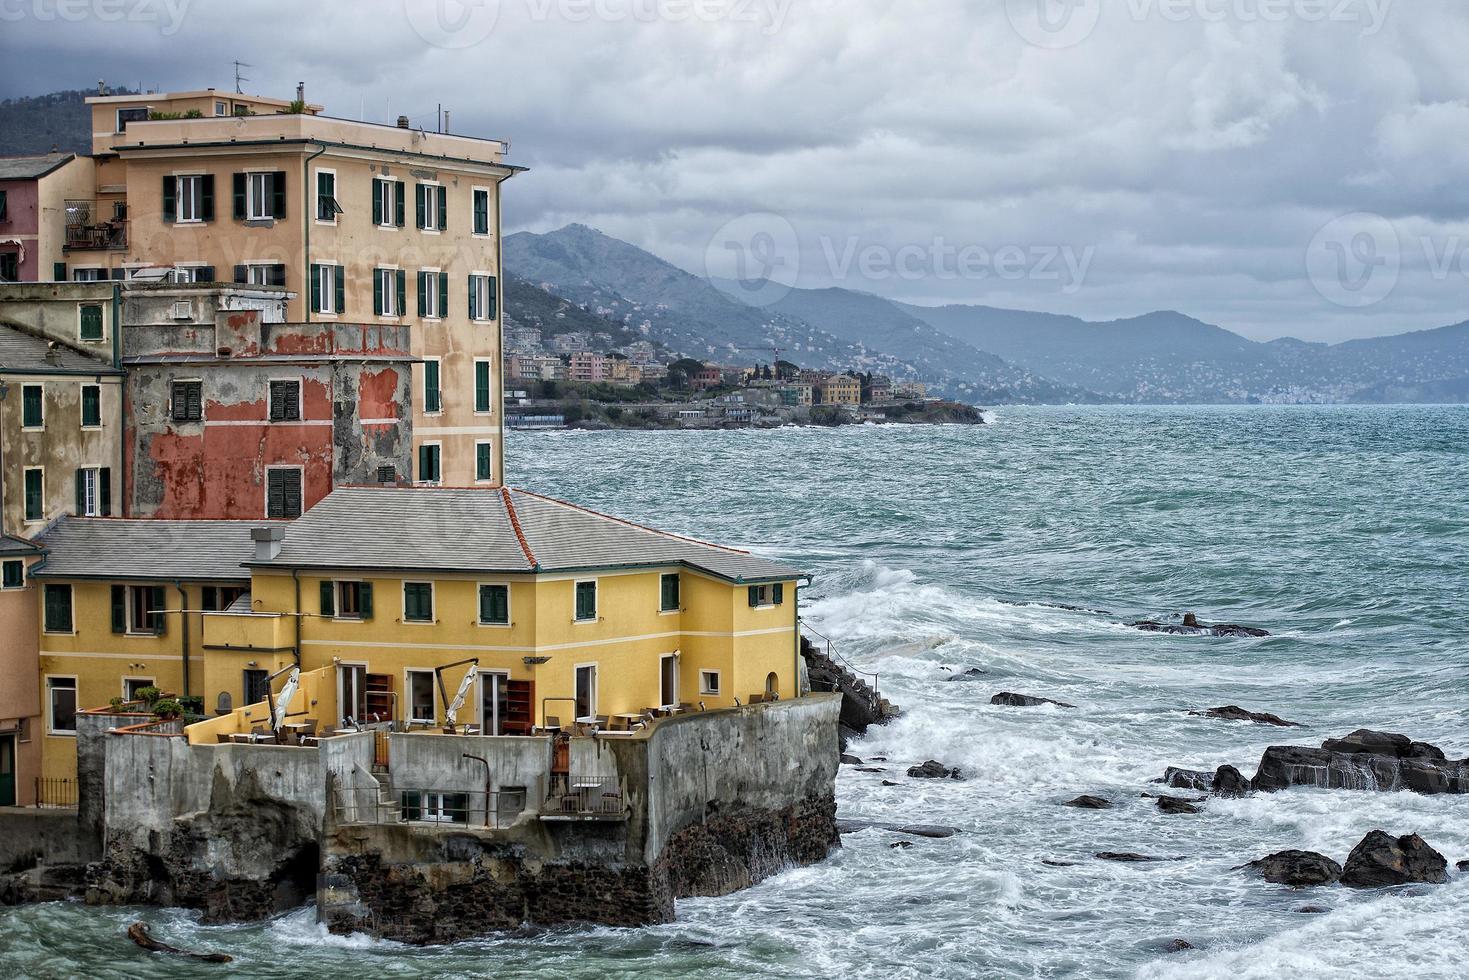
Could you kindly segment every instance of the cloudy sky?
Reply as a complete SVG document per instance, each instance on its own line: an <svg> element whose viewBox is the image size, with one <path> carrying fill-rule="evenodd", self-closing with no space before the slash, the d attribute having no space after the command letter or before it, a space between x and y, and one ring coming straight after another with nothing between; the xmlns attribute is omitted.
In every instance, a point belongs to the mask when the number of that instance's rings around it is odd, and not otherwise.
<svg viewBox="0 0 1469 980"><path fill-rule="evenodd" d="M248 90L289 97L297 81L333 115L384 121L403 113L432 128L438 102L451 109L454 132L509 138L514 161L534 168L508 185L506 219L512 229L548 230L576 220L637 244L697 273L796 276L803 285L841 285L925 304L972 302L1108 319L1173 308L1254 337L1330 340L1438 326L1469 319L1469 5L1460 0L564 0L373 0L306 4L291 0L0 0L0 95L23 95L109 83L172 89L232 85L232 60L250 62Z"/></svg>

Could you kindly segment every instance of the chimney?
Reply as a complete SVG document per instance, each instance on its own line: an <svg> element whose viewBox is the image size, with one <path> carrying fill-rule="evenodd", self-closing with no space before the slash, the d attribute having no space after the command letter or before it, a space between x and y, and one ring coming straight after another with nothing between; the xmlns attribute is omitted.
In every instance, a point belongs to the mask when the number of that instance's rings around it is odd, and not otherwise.
<svg viewBox="0 0 1469 980"><path fill-rule="evenodd" d="M407 129L410 128L409 118L405 115L400 115L397 119L397 128Z"/></svg>
<svg viewBox="0 0 1469 980"><path fill-rule="evenodd" d="M443 112L443 134L450 134L450 110L446 109Z"/></svg>
<svg viewBox="0 0 1469 980"><path fill-rule="evenodd" d="M250 533L255 545L255 561L260 562L272 561L277 558L281 550L285 534L285 527L280 525L252 528Z"/></svg>
<svg viewBox="0 0 1469 980"><path fill-rule="evenodd" d="M58 363L59 359L59 345L56 341L52 341L47 344L45 358L46 362L53 365Z"/></svg>
<svg viewBox="0 0 1469 980"><path fill-rule="evenodd" d="M98 97L106 96L107 92L106 91L105 80L99 78L98 83Z"/></svg>
<svg viewBox="0 0 1469 980"><path fill-rule="evenodd" d="M305 98L304 81L298 83L296 91L296 100L305 103Z"/></svg>

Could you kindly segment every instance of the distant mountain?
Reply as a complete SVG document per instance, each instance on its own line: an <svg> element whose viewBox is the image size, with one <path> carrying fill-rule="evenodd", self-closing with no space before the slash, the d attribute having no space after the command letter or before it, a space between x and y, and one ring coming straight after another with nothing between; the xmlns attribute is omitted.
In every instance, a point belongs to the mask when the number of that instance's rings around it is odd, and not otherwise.
<svg viewBox="0 0 1469 980"><path fill-rule="evenodd" d="M53 149L86 154L91 152L91 111L84 101L86 97L96 94L94 90L74 90L52 93L47 95L0 100L0 155L25 155L45 153ZM112 94L132 94L120 88Z"/></svg>
<svg viewBox="0 0 1469 980"><path fill-rule="evenodd" d="M566 333L584 333L604 339L608 347L621 347L645 338L625 323L590 311L538 285L507 273L504 284L505 322L506 328L525 327L540 329L544 341Z"/></svg>

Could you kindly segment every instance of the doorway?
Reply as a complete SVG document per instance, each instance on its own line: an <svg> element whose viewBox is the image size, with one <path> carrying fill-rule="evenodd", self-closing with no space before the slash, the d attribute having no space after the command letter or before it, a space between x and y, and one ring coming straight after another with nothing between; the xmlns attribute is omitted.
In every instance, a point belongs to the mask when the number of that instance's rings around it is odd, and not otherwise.
<svg viewBox="0 0 1469 980"><path fill-rule="evenodd" d="M367 667L362 664L338 664L338 710L341 725L362 723L367 713Z"/></svg>
<svg viewBox="0 0 1469 980"><path fill-rule="evenodd" d="M16 738L14 734L0 735L0 806L16 806Z"/></svg>
<svg viewBox="0 0 1469 980"><path fill-rule="evenodd" d="M499 736L505 734L504 726L509 714L508 678L505 674L483 672L479 675L481 690L481 709L480 718L482 735Z"/></svg>
<svg viewBox="0 0 1469 980"><path fill-rule="evenodd" d="M678 658L676 653L662 656L660 663L660 705L666 707L676 706L680 703Z"/></svg>

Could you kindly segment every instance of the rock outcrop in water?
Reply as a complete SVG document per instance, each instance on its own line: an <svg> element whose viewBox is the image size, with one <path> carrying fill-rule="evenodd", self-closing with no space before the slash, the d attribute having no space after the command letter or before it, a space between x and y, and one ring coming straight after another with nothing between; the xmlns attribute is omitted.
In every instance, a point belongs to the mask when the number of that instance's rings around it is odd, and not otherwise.
<svg viewBox="0 0 1469 980"><path fill-rule="evenodd" d="M1344 868L1334 860L1320 853L1298 850L1286 850L1249 863L1244 866L1257 872L1268 882L1299 888L1323 885L1336 882L1341 878Z"/></svg>
<svg viewBox="0 0 1469 980"><path fill-rule="evenodd" d="M1212 789L1214 774L1204 771L1190 770L1177 767L1168 767L1160 780L1154 780L1171 788L1207 791Z"/></svg>
<svg viewBox="0 0 1469 980"><path fill-rule="evenodd" d="M1113 808L1113 804L1107 800L1093 795L1082 795L1062 805L1067 807L1091 810L1103 810Z"/></svg>
<svg viewBox="0 0 1469 980"><path fill-rule="evenodd" d="M1340 739L1326 739L1319 748L1300 746L1271 746L1265 752L1252 783L1255 789L1268 792L1299 786L1377 791L1409 790L1426 794L1460 794L1469 792L1469 760L1450 762L1440 748L1426 743L1414 741L1405 735L1378 732L1362 729Z"/></svg>
<svg viewBox="0 0 1469 980"><path fill-rule="evenodd" d="M1241 798L1249 795L1252 789L1250 781L1244 777L1238 769L1232 766L1225 765L1219 767L1214 776L1211 786L1211 791L1213 795L1226 798Z"/></svg>
<svg viewBox="0 0 1469 980"><path fill-rule="evenodd" d="M1168 796L1161 796L1157 798L1157 808L1164 813L1177 815L1182 814L1198 814L1202 809L1194 802L1180 798Z"/></svg>
<svg viewBox="0 0 1469 980"><path fill-rule="evenodd" d="M1074 705L1051 699L1008 692L1002 692L993 696L990 703L999 706L1022 707L1034 707L1048 705L1064 708L1074 708Z"/></svg>
<svg viewBox="0 0 1469 980"><path fill-rule="evenodd" d="M907 775L912 778L935 779L961 779L961 774L958 768L949 768L934 760L929 760L919 765L911 767L907 770Z"/></svg>
<svg viewBox="0 0 1469 980"><path fill-rule="evenodd" d="M1271 634L1263 629L1235 624L1202 624L1193 613L1188 613L1183 616L1181 624L1172 624L1149 620L1143 620L1125 624L1129 627L1142 631L1175 635L1211 635L1217 637L1267 637Z"/></svg>
<svg viewBox="0 0 1469 980"><path fill-rule="evenodd" d="M1416 834L1395 838L1379 829L1368 834L1351 852L1341 876L1342 884L1360 889L1418 883L1442 884L1448 881L1447 860Z"/></svg>
<svg viewBox="0 0 1469 980"><path fill-rule="evenodd" d="M1300 723L1288 721L1274 714L1263 712L1252 712L1238 706L1231 705L1213 708L1203 711L1189 711L1190 716L1214 718L1231 721L1239 721L1270 725L1278 727L1306 727Z"/></svg>

